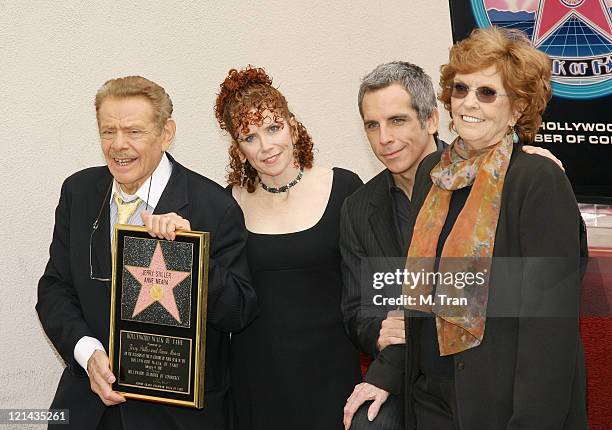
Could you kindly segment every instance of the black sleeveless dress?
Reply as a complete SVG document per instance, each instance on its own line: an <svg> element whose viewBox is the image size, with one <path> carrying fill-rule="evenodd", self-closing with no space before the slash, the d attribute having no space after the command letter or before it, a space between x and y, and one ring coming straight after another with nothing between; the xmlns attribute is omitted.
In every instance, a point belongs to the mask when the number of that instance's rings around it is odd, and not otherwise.
<svg viewBox="0 0 612 430"><path fill-rule="evenodd" d="M328 203L323 215L316 225L306 230L285 234L249 234L247 246L253 285L258 296L260 312L254 322L241 332L232 334L231 367L235 430L305 429L310 430L342 429L343 407L354 386L361 381L358 353L345 333L340 306L342 283L340 268L339 235L340 212L343 201L362 184L357 175L344 169L334 168L333 184Z"/></svg>

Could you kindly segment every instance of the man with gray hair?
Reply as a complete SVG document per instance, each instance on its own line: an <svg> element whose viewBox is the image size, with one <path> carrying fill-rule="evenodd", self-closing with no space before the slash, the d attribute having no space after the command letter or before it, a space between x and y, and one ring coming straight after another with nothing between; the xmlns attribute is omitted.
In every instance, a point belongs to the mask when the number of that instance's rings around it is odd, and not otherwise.
<svg viewBox="0 0 612 430"><path fill-rule="evenodd" d="M371 277L364 276L367 259L386 259L385 265L393 266L392 258L398 258L405 262L413 186L419 164L427 155L448 146L437 137L439 118L434 88L430 77L419 67L408 62L396 61L380 65L364 77L359 90L358 105L368 140L374 153L386 168L344 201L341 216L340 246L342 257L343 288L342 309L345 326L350 338L359 349L375 358L385 348L405 349L404 310L392 311L386 316L382 308L373 311L365 305L367 292L372 290ZM370 366L363 382L356 386L344 409L345 429L383 429L388 430L404 428L405 415L403 377L404 369L375 360ZM541 148L524 146L525 152L541 154L561 164L551 153ZM371 401L369 407L359 408L366 401Z"/></svg>
<svg viewBox="0 0 612 430"><path fill-rule="evenodd" d="M404 257L408 246L406 242L410 204L416 171L420 162L429 154L447 145L436 137L439 119L434 88L430 77L419 67L411 63L397 61L380 65L364 77L359 90L358 105L368 140L374 153L386 168L345 200L342 210L340 244L344 285L342 305L345 325L350 337L360 350L374 357L386 347L405 343L404 319L402 311L388 317L365 311L362 305L362 294L368 286L362 280L362 263L365 258ZM388 399L382 396L385 391L367 383L360 384L355 388L364 400L360 403L348 403L345 412L345 426L350 427L352 416L363 401L375 400L367 411L367 419L372 421L385 400L384 408L376 421L370 424L365 418L366 408L362 408L357 414L352 428L375 428L386 429L403 428L402 369L398 369L398 374L390 377L393 395ZM379 394L377 399L372 394Z"/></svg>

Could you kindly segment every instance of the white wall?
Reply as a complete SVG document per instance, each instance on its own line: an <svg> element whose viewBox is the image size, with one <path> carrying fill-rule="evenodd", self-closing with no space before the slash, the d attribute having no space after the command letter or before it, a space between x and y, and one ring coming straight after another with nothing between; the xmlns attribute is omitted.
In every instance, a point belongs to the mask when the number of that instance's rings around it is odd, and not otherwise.
<svg viewBox="0 0 612 430"><path fill-rule="evenodd" d="M2 274L0 308L0 382L0 407L49 407L63 365L44 335L34 310L37 283L46 263L53 225L53 214L63 179L73 172L103 162L98 143L93 101L97 88L108 78L140 73L164 86L173 99L178 130L172 154L183 164L222 183L227 162L227 139L217 128L212 109L217 89L229 68L252 64L264 67L287 98L292 110L309 130L318 149L316 160L320 165L347 167L368 180L381 169L364 136L356 103L357 90L362 76L380 63L402 58L423 66L437 84L439 67L445 60L452 38L447 0L408 0L174 1L32 1L0 0L0 132L2 151L0 174L2 185L0 236ZM447 137L448 115L442 114L441 136Z"/></svg>

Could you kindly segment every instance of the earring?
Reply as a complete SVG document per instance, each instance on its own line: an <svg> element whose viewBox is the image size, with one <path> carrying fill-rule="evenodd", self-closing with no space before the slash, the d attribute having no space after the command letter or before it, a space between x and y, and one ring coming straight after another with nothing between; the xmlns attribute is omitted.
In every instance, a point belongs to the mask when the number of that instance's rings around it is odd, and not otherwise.
<svg viewBox="0 0 612 430"><path fill-rule="evenodd" d="M514 124L511 128L512 132L512 140L514 144L516 144L520 142L519 136L516 131L516 127Z"/></svg>
<svg viewBox="0 0 612 430"><path fill-rule="evenodd" d="M247 177L246 170L246 162L242 162L241 160L241 165L240 178L241 184L245 184L244 183Z"/></svg>

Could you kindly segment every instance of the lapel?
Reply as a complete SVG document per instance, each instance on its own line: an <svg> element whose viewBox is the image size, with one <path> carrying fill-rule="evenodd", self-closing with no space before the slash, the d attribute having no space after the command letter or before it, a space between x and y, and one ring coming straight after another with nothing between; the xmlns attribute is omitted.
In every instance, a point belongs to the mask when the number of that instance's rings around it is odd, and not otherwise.
<svg viewBox="0 0 612 430"><path fill-rule="evenodd" d="M91 215L87 218L92 220L88 227L91 234L92 225L95 219L100 215L98 219L98 227L93 234L91 242L91 251L92 255L91 262L94 276L105 278L110 278L112 269L111 267L110 236L110 209L109 202L110 196L109 187L112 186L112 177L107 169L102 179L97 183L95 196L90 202L89 211ZM105 283L108 287L111 283Z"/></svg>
<svg viewBox="0 0 612 430"><path fill-rule="evenodd" d="M166 153L172 164L172 171L171 176L166 186L154 211L154 214L162 214L172 212L180 213L180 215L189 219L189 214L182 210L189 204L186 169L177 162L176 162L170 154Z"/></svg>
<svg viewBox="0 0 612 430"><path fill-rule="evenodd" d="M385 256L390 257L401 257L403 252L399 242L395 219L393 201L390 193L387 175L388 171L384 171L376 177L378 178L376 185L372 191L368 216L368 221L376 239Z"/></svg>
<svg viewBox="0 0 612 430"><path fill-rule="evenodd" d="M93 222L97 218L104 200L104 205L99 218L97 230L93 233L92 242L92 266L95 277L110 278L112 274L110 230L110 209L109 202L110 196L107 192L112 183L110 172L106 169L103 179L98 182L94 199L91 200L88 210L90 214L88 218L92 220L88 227L90 234ZM167 154L172 163L172 173L168 183L164 190L156 207L154 213L159 214L181 211L183 216L189 215L180 210L188 205L186 169L174 160L171 156ZM110 283L106 283L109 288Z"/></svg>

